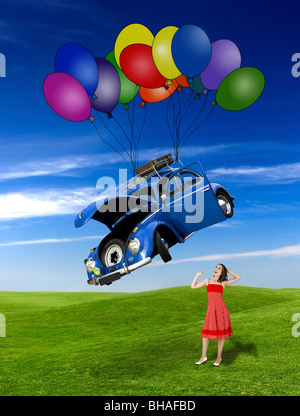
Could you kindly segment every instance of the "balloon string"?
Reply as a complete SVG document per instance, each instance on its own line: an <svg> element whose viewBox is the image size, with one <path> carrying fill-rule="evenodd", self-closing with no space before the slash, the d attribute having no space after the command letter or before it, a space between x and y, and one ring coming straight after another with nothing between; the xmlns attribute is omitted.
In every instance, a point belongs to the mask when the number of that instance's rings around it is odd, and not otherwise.
<svg viewBox="0 0 300 416"><path fill-rule="evenodd" d="M143 131L146 120L147 112L147 105L145 105L144 110L145 108L144 114L144 118L137 141L137 161L136 161L138 165L138 150L139 142L141 137L142 131Z"/></svg>
<svg viewBox="0 0 300 416"><path fill-rule="evenodd" d="M129 137L125 131L116 118L115 115L114 115L113 119L116 123L118 126L122 131L126 137L130 146L130 154L132 150L132 143L129 138Z"/></svg>
<svg viewBox="0 0 300 416"><path fill-rule="evenodd" d="M182 108L182 112L183 110L186 106L187 105L188 105L184 112L183 113L179 121L180 123L186 113L189 109L193 103L194 101L194 93L192 90L192 93L190 97L183 106Z"/></svg>
<svg viewBox="0 0 300 416"><path fill-rule="evenodd" d="M178 116L180 119L181 109L180 95L177 89L177 93L178 111L177 116L175 121L176 131L176 150L178 150L178 149L179 143L180 127L180 123L178 121ZM178 159L178 151L177 152L176 156Z"/></svg>
<svg viewBox="0 0 300 416"><path fill-rule="evenodd" d="M129 167L130 171L132 171L132 170L125 158L122 154L122 153L118 151L115 147L106 141L101 135L94 121L93 123L91 123L94 127L100 138L105 143L118 153L120 154L120 155L124 160L128 167Z"/></svg>
<svg viewBox="0 0 300 416"><path fill-rule="evenodd" d="M133 156L131 160L133 169L134 172L135 170L134 154L135 148L134 133L133 128L132 119L131 121L129 110L128 113L128 118L131 131L131 142L133 143L132 150L132 154Z"/></svg>
<svg viewBox="0 0 300 416"><path fill-rule="evenodd" d="M178 158L178 149L177 140L178 130L178 126L176 123L176 100L174 99L174 95L172 95L171 98L172 98L173 112L173 117L174 121L173 128L173 132L174 144L175 150L174 149L175 157L176 161Z"/></svg>
<svg viewBox="0 0 300 416"><path fill-rule="evenodd" d="M205 120L197 127L187 136L180 147L178 154L180 152L183 146L186 141L190 136L192 134L197 130L208 120L212 113L215 106L213 106Z"/></svg>
<svg viewBox="0 0 300 416"><path fill-rule="evenodd" d="M133 100L132 113L132 131L134 146L134 170L136 169L137 165L137 145L135 136L134 132L134 128L135 104L135 99Z"/></svg>
<svg viewBox="0 0 300 416"><path fill-rule="evenodd" d="M131 157L126 149L123 145L113 133L107 126L105 122L103 121L98 112L97 110L98 119L99 118L102 123L106 128L108 131L115 139L127 154L130 159L131 159Z"/></svg>
<svg viewBox="0 0 300 416"><path fill-rule="evenodd" d="M169 97L167 108L167 112L166 116L168 129L170 134L173 146L173 149L175 157L176 157L176 150L174 138L174 134L175 116L175 110L173 98L171 94L170 95L170 99ZM174 119L173 128L173 133L171 130L169 120L169 111L170 103L172 100L173 112Z"/></svg>
<svg viewBox="0 0 300 416"><path fill-rule="evenodd" d="M196 121L197 120L199 116L202 112L205 106L207 99L207 95L205 95L205 99L203 104L200 110L193 121L185 131L182 136L180 140L180 143L184 138L184 137L186 134L190 129ZM191 135L186 136L188 137Z"/></svg>

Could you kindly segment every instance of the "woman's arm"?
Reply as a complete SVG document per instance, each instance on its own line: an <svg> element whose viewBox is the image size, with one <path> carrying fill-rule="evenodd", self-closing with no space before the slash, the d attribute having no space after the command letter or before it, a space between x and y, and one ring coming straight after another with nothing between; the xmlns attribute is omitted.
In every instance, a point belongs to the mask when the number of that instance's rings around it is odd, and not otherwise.
<svg viewBox="0 0 300 416"><path fill-rule="evenodd" d="M199 288L205 286L207 284L208 280L207 278L198 283L197 284L197 280L199 276L204 274L204 272L203 271L199 271L196 275L191 285L192 290L193 289L195 288Z"/></svg>
<svg viewBox="0 0 300 416"><path fill-rule="evenodd" d="M233 277L233 279L229 279L229 280L223 282L224 287L225 286L230 285L235 283L241 279L241 276L236 273L233 272L227 269L227 273L232 275Z"/></svg>

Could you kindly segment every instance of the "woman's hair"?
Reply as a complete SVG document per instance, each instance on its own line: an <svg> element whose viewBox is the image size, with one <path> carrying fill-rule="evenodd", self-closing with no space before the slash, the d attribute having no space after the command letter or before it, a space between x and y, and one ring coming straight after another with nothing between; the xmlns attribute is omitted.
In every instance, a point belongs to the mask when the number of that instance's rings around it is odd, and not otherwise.
<svg viewBox="0 0 300 416"><path fill-rule="evenodd" d="M228 280L227 269L223 264L219 263L220 266L222 266L222 272L220 278L217 280L220 282L224 282L222 281Z"/></svg>

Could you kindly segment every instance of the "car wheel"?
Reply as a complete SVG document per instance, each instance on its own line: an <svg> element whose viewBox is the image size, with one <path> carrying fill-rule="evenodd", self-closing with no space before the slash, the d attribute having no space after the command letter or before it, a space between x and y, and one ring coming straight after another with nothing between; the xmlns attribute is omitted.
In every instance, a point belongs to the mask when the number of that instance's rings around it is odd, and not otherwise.
<svg viewBox="0 0 300 416"><path fill-rule="evenodd" d="M107 242L104 246L101 255L101 261L104 266L109 267L114 266L121 262L122 260L125 248L125 244L123 240L115 238Z"/></svg>
<svg viewBox="0 0 300 416"><path fill-rule="evenodd" d="M157 250L161 257L164 262L168 262L168 261L172 260L172 258L168 250L168 246L167 242L163 239L157 231L156 230L155 241Z"/></svg>
<svg viewBox="0 0 300 416"><path fill-rule="evenodd" d="M218 191L217 189L216 197L219 204L224 214L227 218L231 218L233 215L233 210L234 206L231 198L226 192L220 189Z"/></svg>

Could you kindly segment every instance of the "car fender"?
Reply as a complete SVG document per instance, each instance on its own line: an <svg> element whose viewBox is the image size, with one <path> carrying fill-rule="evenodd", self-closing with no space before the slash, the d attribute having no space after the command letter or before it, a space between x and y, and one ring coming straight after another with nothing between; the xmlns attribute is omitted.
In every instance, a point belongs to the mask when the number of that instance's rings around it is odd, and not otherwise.
<svg viewBox="0 0 300 416"><path fill-rule="evenodd" d="M168 228L176 237L181 244L184 240L180 235L176 229L169 224L163 221L153 221L150 223L146 223L141 226L136 227L129 236L126 245L126 251L125 256L127 264L134 263L141 260L151 256L153 252L155 244L155 232L159 226L164 226ZM128 248L129 239L137 238L140 242L141 246L139 253L135 255L130 252Z"/></svg>
<svg viewBox="0 0 300 416"><path fill-rule="evenodd" d="M212 183L210 184L212 189L213 193L214 191L215 196L219 188L220 189L221 189L227 193L232 200L234 200L234 197L230 195L230 194L224 187L217 183Z"/></svg>

